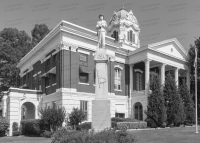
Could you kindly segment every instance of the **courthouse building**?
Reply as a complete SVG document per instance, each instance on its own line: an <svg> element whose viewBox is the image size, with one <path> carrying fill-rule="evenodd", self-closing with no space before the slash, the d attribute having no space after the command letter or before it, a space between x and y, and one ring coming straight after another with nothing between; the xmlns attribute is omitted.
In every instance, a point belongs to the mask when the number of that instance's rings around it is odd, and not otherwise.
<svg viewBox="0 0 200 143"><path fill-rule="evenodd" d="M31 119L40 118L39 109L47 107L65 107L67 113L71 112L73 107L78 107L86 113L86 121L91 121L92 115L92 102L95 96L95 66L94 57L97 46L97 32L66 21L61 21L48 35L29 52L26 56L21 59L17 66L20 70L20 88L10 88L5 94L3 98L3 115L8 119L10 123L15 122L19 122L23 119ZM188 55L178 40L174 38L140 47L140 42L139 38L140 30L138 22L132 11L128 11L121 9L114 13L108 25L106 40L106 51L109 58L108 67L108 95L111 102L111 117L129 117L144 121L145 117L144 111L147 109L147 100L149 93L149 88L150 72L156 72L160 75L162 84L164 84L166 72L171 72L178 84L181 79L185 78L188 86L190 82L189 73Z"/></svg>

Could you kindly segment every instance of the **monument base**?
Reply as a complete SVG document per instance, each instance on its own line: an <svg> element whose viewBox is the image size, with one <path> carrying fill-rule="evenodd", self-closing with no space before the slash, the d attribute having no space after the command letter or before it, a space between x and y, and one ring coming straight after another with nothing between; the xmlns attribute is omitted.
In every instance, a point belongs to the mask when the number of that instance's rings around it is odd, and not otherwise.
<svg viewBox="0 0 200 143"><path fill-rule="evenodd" d="M93 100L92 103L92 129L94 129L94 132L98 132L111 127L111 119L110 104L110 100L104 100L96 99L98 100Z"/></svg>

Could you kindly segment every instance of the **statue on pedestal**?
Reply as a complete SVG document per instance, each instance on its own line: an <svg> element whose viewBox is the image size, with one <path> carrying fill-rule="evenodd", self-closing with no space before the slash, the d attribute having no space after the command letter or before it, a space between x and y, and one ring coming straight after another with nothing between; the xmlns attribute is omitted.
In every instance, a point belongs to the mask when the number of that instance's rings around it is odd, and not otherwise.
<svg viewBox="0 0 200 143"><path fill-rule="evenodd" d="M99 16L99 21L98 21L96 26L98 38L98 47L99 49L104 48L105 50L105 38L107 26L106 20L105 22L104 17L101 13Z"/></svg>

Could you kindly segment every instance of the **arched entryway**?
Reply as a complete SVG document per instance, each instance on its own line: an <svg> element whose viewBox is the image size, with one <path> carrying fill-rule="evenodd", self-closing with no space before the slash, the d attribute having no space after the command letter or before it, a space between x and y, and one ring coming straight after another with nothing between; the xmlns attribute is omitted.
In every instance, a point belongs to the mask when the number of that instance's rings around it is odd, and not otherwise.
<svg viewBox="0 0 200 143"><path fill-rule="evenodd" d="M24 120L31 119L35 119L35 105L33 103L29 102L26 102L22 104L21 109L21 119Z"/></svg>
<svg viewBox="0 0 200 143"><path fill-rule="evenodd" d="M143 120L143 108L141 103L140 102L136 102L138 103L135 103L134 108L134 115L135 119L139 120Z"/></svg>

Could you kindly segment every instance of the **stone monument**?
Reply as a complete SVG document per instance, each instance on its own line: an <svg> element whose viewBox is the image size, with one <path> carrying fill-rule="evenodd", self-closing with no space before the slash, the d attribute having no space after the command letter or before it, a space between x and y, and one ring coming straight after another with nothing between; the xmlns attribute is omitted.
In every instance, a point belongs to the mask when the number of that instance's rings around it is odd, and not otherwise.
<svg viewBox="0 0 200 143"><path fill-rule="evenodd" d="M107 24L105 20L103 15L99 15L99 19L100 19L97 23L96 27L97 31L98 39L98 43L97 48L94 59L95 60L96 70L96 79L95 94L95 98L92 102L92 127L95 131L96 132L101 131L107 128L110 128L111 126L111 118L110 105L110 101L108 98L108 78L107 69L108 57L106 53L105 43L105 39Z"/></svg>

